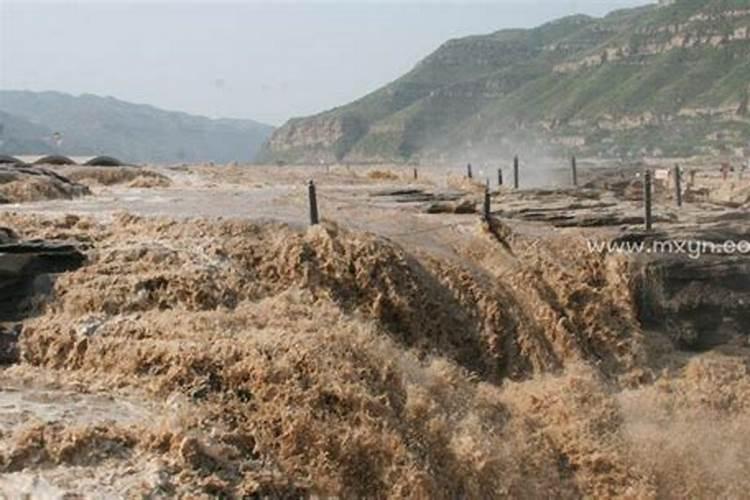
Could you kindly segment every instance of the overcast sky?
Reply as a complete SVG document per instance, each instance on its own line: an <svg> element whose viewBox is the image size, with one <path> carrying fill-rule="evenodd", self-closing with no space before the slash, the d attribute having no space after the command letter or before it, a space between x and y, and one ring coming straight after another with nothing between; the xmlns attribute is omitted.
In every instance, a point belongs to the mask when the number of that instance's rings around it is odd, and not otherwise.
<svg viewBox="0 0 750 500"><path fill-rule="evenodd" d="M0 89L58 90L75 94L91 93L214 117L251 118L278 126L288 118L318 112L353 100L402 75L447 39L512 27L532 27L564 15L579 13L600 16L614 9L645 4L649 0L499 0L489 3L421 1L341 2L185 2L113 1L85 2L0 0Z"/></svg>

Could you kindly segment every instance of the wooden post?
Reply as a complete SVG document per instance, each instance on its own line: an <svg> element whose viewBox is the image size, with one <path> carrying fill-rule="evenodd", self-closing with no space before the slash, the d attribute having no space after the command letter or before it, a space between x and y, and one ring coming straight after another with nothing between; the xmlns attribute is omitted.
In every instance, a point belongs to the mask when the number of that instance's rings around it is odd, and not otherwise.
<svg viewBox="0 0 750 500"><path fill-rule="evenodd" d="M413 171L413 179L416 180L418 179L418 172L417 168L414 168Z"/></svg>
<svg viewBox="0 0 750 500"><path fill-rule="evenodd" d="M309 204L310 225L313 226L319 224L318 206L317 205L316 188L313 180L310 180L308 184Z"/></svg>
<svg viewBox="0 0 750 500"><path fill-rule="evenodd" d="M515 155L513 164L514 178L514 189L519 189L520 182L519 181L519 159L517 155L516 157Z"/></svg>
<svg viewBox="0 0 750 500"><path fill-rule="evenodd" d="M472 166L470 162L468 165L467 163L467 177L468 179L472 179L473 177L472 170Z"/></svg>
<svg viewBox="0 0 750 500"><path fill-rule="evenodd" d="M498 185L499 187L503 185L503 173L502 169L498 168L497 172L498 178Z"/></svg>
<svg viewBox="0 0 750 500"><path fill-rule="evenodd" d="M577 160L575 155L573 155L572 158L571 162L572 182L574 187L578 187L577 166Z"/></svg>
<svg viewBox="0 0 750 500"><path fill-rule="evenodd" d="M645 212L644 216L645 224L645 229L649 232L652 228L652 191L651 174L650 170L646 169L643 174L644 190L644 208Z"/></svg>
<svg viewBox="0 0 750 500"><path fill-rule="evenodd" d="M484 220L489 222L490 218L491 206L490 195L489 182L489 178L487 181L487 185L485 188L484 197L483 216Z"/></svg>
<svg viewBox="0 0 750 500"><path fill-rule="evenodd" d="M681 177L681 170L679 165L675 165L674 170L675 191L676 197L676 202L678 207L682 207L683 202L682 198Z"/></svg>

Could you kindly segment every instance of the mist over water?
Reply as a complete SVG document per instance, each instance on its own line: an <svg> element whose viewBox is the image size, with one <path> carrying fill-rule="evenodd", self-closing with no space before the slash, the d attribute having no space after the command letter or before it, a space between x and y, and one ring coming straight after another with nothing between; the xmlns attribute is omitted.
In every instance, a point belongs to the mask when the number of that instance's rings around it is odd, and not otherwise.
<svg viewBox="0 0 750 500"><path fill-rule="evenodd" d="M572 154L567 154L563 147L549 144L544 138L532 136L528 131L522 136L515 134L500 138L496 142L484 141L480 143L469 143L461 147L438 141L431 141L428 148L440 152L439 163L459 166L463 164L464 172L469 162L477 180L483 181L489 178L491 186L497 184L498 176L498 169L502 169L503 182L505 186L513 186L514 166L514 156L519 158L519 188L559 188L572 186L571 161ZM429 164L429 156L424 163Z"/></svg>

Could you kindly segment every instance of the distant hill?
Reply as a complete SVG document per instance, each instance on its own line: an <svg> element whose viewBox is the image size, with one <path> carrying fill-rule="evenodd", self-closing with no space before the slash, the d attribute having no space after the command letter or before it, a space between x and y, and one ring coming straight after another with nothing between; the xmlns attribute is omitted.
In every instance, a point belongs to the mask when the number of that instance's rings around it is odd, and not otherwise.
<svg viewBox="0 0 750 500"><path fill-rule="evenodd" d="M657 5L618 11L597 19L577 14L533 29L516 29L448 41L403 77L352 103L311 117L292 119L274 133L262 151L262 160L286 162L448 160L507 157L516 152L533 155L572 153L603 157L676 156L699 154L735 154L750 142L750 118L747 99L750 92L750 3L746 0L663 0Z"/></svg>
<svg viewBox="0 0 750 500"><path fill-rule="evenodd" d="M0 109L0 154L10 153L15 154L21 154L27 152L32 152L36 154L43 154L52 152L54 149L52 146L53 142L52 138L53 132L45 127L37 125L25 119L5 112Z"/></svg>
<svg viewBox="0 0 750 500"><path fill-rule="evenodd" d="M132 162L182 162L211 161L220 162L253 160L260 146L271 134L273 127L249 120L211 119L179 112L164 111L152 106L128 103L114 98L89 95L74 96L56 92L0 91L0 154L31 154L58 151L63 154L74 155L108 154ZM61 143L55 140L54 133L60 133Z"/></svg>

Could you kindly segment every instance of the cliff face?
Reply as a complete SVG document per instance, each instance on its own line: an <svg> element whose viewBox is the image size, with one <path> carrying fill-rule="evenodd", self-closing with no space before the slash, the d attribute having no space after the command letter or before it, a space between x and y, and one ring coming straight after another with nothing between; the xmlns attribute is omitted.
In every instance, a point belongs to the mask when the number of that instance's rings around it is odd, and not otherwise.
<svg viewBox="0 0 750 500"><path fill-rule="evenodd" d="M292 162L468 159L544 149L607 157L650 155L734 154L747 145L750 129L747 100L750 93L750 7L745 0L678 0L657 5L614 12L600 19L574 15L530 30L510 30L449 41L398 80L350 104L308 118L294 119L279 129L265 145L260 159Z"/></svg>
<svg viewBox="0 0 750 500"><path fill-rule="evenodd" d="M360 125L358 121L346 116L321 115L310 119L291 120L275 134L272 135L264 147L268 151L272 151L274 158L278 161L293 161L299 158L306 158L310 161L318 161L331 162L343 156L348 149L350 138L360 136Z"/></svg>

